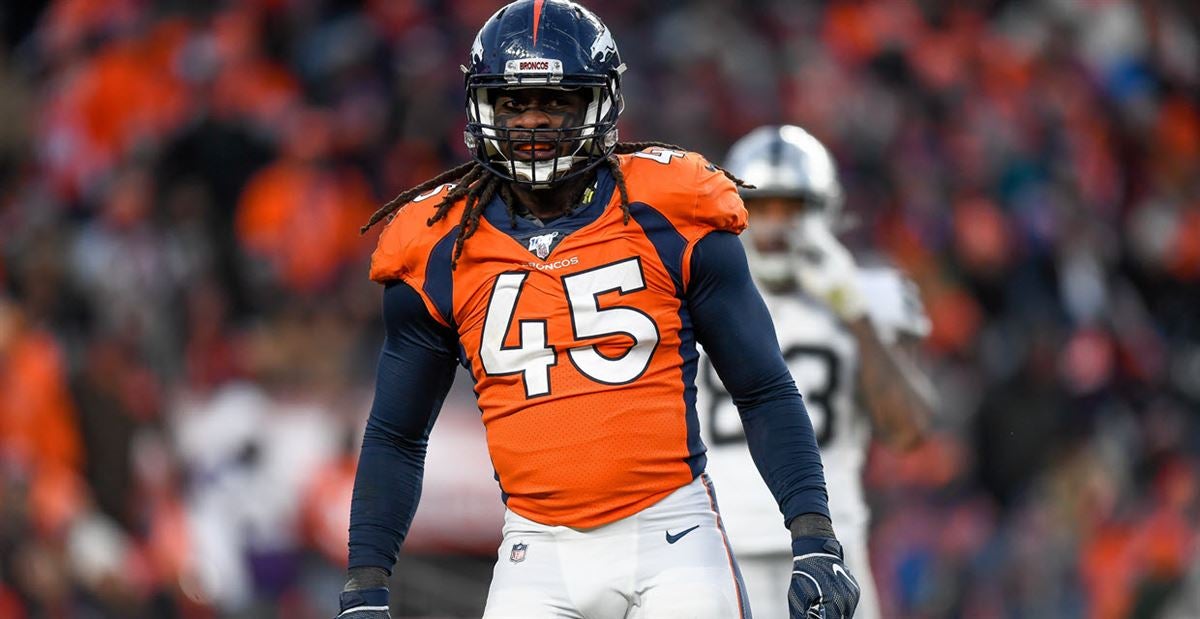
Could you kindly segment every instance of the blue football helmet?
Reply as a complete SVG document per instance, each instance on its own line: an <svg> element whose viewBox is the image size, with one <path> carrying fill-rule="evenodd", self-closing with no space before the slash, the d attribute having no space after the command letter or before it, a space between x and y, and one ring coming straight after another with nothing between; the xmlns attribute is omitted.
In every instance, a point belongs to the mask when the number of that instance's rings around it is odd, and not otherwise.
<svg viewBox="0 0 1200 619"><path fill-rule="evenodd" d="M463 137L475 160L506 180L541 188L584 173L608 157L618 143L616 123L623 107L619 78L625 69L610 31L593 12L570 0L518 0L502 8L487 20L476 36L468 64L463 67L465 75L467 126ZM583 92L588 101L582 124L558 128L512 129L495 125L493 104L501 91L521 88L549 88ZM513 152L518 144L534 149L534 143L554 145L556 157L540 161L519 161L504 154Z"/></svg>

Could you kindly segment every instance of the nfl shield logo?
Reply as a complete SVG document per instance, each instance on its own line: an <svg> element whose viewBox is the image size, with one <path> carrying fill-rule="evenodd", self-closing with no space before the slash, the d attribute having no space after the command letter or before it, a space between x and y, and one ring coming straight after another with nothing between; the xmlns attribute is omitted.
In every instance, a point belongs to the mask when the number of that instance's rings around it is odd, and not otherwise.
<svg viewBox="0 0 1200 619"><path fill-rule="evenodd" d="M558 232L554 231L543 235L535 236L530 238L528 244L528 250L534 253L540 259L545 259L550 252L554 239L558 236Z"/></svg>
<svg viewBox="0 0 1200 619"><path fill-rule="evenodd" d="M528 545L524 543L515 543L512 547L510 554L510 562L515 563L522 562L525 558Z"/></svg>

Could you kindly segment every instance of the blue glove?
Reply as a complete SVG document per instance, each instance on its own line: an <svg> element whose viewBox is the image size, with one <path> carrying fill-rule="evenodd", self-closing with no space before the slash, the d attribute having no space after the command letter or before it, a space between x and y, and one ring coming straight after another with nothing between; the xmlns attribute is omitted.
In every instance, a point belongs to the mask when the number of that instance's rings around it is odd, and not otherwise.
<svg viewBox="0 0 1200 619"><path fill-rule="evenodd" d="M361 590L345 591L340 594L340 612L336 619L391 619L388 607L389 597L388 588L374 588Z"/></svg>
<svg viewBox="0 0 1200 619"><path fill-rule="evenodd" d="M793 558L793 572L789 593L790 619L848 619L852 617L858 603L860 592L859 585L844 564L841 545L834 539L815 537L799 537L792 540Z"/></svg>

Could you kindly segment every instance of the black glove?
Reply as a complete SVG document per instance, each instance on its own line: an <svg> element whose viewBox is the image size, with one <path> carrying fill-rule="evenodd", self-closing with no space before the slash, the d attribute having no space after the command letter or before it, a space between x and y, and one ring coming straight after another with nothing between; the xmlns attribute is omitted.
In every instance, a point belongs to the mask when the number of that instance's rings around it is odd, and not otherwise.
<svg viewBox="0 0 1200 619"><path fill-rule="evenodd" d="M858 603L860 592L859 585L844 564L841 545L834 539L815 537L798 537L792 540L793 558L793 573L788 595L791 619L848 619L852 617Z"/></svg>
<svg viewBox="0 0 1200 619"><path fill-rule="evenodd" d="M340 594L340 612L335 619L391 619L388 607L389 597L388 588L373 588L369 589L345 591Z"/></svg>

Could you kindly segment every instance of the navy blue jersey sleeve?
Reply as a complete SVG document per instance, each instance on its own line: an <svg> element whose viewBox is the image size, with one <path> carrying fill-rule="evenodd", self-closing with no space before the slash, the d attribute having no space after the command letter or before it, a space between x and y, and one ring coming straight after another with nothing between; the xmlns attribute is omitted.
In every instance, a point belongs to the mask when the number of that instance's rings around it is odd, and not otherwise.
<svg viewBox="0 0 1200 619"><path fill-rule="evenodd" d="M457 345L454 333L432 319L419 295L406 284L398 282L387 285L384 293L383 310L386 336L378 365L375 398L365 430L352 498L349 535L349 567L380 567L390 572L397 558L399 548L408 531L420 497L427 444L430 431L454 377Z"/></svg>
<svg viewBox="0 0 1200 619"><path fill-rule="evenodd" d="M687 300L698 342L703 345L740 414L752 458L779 505L786 524L799 515L807 513L829 515L822 463L811 421L781 353L770 315L751 278L743 247L735 234L714 231L699 241L693 251Z"/></svg>

